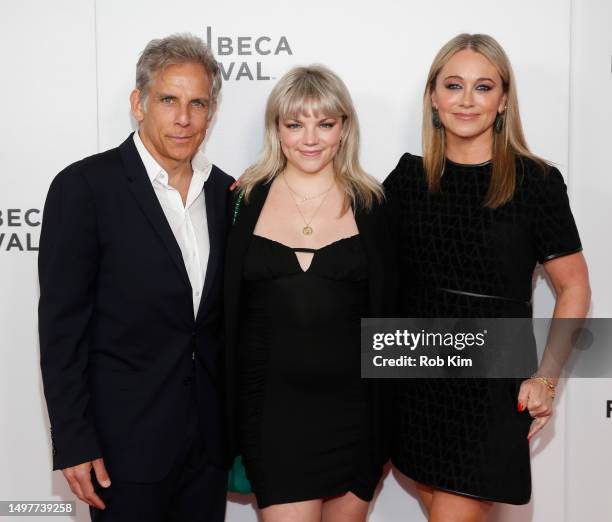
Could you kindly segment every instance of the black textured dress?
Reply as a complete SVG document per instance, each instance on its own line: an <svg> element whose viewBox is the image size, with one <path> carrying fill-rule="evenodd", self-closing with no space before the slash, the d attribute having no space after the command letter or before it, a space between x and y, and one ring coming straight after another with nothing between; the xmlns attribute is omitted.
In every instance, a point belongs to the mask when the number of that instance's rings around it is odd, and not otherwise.
<svg viewBox="0 0 612 522"><path fill-rule="evenodd" d="M441 181L441 193L429 194L421 158L405 154L384 184L389 199L394 202L400 234L401 317L531 317L532 275L536 264L582 250L580 240L570 209L563 179L557 168L546 173L531 160L518 160L515 196L511 202L493 210L482 207L491 176L491 164L461 165L448 161ZM398 469L418 482L440 489L486 500L516 504L528 503L531 493L530 457L527 436L531 421L528 411L517 412L518 379L406 379L397 381L394 408L392 459Z"/></svg>
<svg viewBox="0 0 612 522"><path fill-rule="evenodd" d="M380 464L373 461L368 383L360 378L360 317L368 315L368 266L363 246L358 235L340 240L315 251L310 267L303 272L292 248L267 238L253 235L244 261L240 340L239 397L238 428L244 463L260 508L271 505L339 495L351 491L364 500L370 500L381 473Z"/></svg>

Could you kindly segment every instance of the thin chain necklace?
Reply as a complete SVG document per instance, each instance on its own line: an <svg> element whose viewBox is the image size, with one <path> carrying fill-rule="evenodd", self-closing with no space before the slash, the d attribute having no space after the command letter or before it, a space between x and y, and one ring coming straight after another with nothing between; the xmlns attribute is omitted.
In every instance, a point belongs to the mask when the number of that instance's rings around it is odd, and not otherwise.
<svg viewBox="0 0 612 522"><path fill-rule="evenodd" d="M292 195L300 200L299 203L303 203L310 200L316 199L327 194L333 187L335 182L333 181L329 188L322 192L316 195L305 196L297 192L292 188L290 186L286 180L285 181L288 188Z"/></svg>
<svg viewBox="0 0 612 522"><path fill-rule="evenodd" d="M287 181L284 172L282 177L287 188L289 192L289 194L305 225L302 229L302 233L307 236L313 234L314 230L311 226L311 224L322 206L331 190L335 184L335 180L333 180L329 188L321 194L317 196L313 196L304 198L291 189ZM295 198L294 194L302 198L302 202L311 199L315 199L318 197L323 196L321 202L315 210L310 220L306 220L306 219Z"/></svg>

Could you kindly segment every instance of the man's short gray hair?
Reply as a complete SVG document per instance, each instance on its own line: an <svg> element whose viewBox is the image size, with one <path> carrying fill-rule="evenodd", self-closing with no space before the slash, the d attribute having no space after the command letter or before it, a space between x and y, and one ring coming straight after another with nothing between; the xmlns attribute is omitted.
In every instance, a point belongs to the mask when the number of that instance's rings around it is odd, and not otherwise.
<svg viewBox="0 0 612 522"><path fill-rule="evenodd" d="M164 38L151 40L141 54L136 67L136 88L140 91L143 101L147 97L150 84L155 74L170 65L189 63L201 64L209 76L211 105L215 105L221 89L222 80L219 66L212 52L199 37L192 34L185 33L183 34L173 34Z"/></svg>

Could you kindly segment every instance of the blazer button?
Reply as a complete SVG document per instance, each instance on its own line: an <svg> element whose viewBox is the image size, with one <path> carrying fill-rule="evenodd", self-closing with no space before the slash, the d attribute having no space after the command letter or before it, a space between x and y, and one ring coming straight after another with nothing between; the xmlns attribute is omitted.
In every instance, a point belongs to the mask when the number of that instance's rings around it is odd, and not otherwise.
<svg viewBox="0 0 612 522"><path fill-rule="evenodd" d="M183 380L184 385L187 386L191 383L191 378L189 375L187 378L186 376Z"/></svg>

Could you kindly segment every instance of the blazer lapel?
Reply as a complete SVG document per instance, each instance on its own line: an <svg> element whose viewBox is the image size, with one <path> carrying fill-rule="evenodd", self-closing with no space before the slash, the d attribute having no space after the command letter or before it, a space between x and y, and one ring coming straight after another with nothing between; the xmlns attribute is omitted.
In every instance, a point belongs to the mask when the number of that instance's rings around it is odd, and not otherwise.
<svg viewBox="0 0 612 522"><path fill-rule="evenodd" d="M231 229L228 241L228 257L231 256L226 265L229 270L227 274L226 281L230 283L240 282L242 278L242 271L244 258L250 242L250 238L253 232L269 191L270 183L263 185L257 185L251 192L248 203L242 200L235 218L235 223L231 225ZM231 208L232 216L234 216L235 209ZM238 289L233 291L239 291L239 285Z"/></svg>
<svg viewBox="0 0 612 522"><path fill-rule="evenodd" d="M385 255L384 248L384 240L382 244L379 240L384 231L377 222L379 209L375 207L368 211L360 209L356 213L356 221L366 253L368 263L370 304L370 313L372 317L376 317L383 316L384 310L385 294L385 275L387 268L384 262Z"/></svg>
<svg viewBox="0 0 612 522"><path fill-rule="evenodd" d="M180 249L155 193L151 182L133 141L132 134L119 146L124 166L129 188L149 222L158 235L182 276L186 285L191 288L184 262Z"/></svg>
<svg viewBox="0 0 612 522"><path fill-rule="evenodd" d="M248 203L242 200L237 213L234 204L230 210L235 222L231 225L225 259L224 284L224 314L226 341L225 359L226 371L226 400L228 404L228 445L231 455L236 448L236 442L234 438L235 409L237 400L236 393L236 370L238 366L238 332L241 320L239 316L241 289L244 262L253 232L262 208L269 191L270 184L256 186L251 193Z"/></svg>
<svg viewBox="0 0 612 522"><path fill-rule="evenodd" d="M240 300L242 277L244 262L251 238L262 208L269 192L270 184L255 186L250 195L248 203L242 200L237 213L234 204L230 210L235 222L231 225L226 250L224 280L225 320L227 325L226 334L231 338L235 333L235 328L239 323L234 324L238 319L238 314L240 307ZM232 346L231 342L227 343Z"/></svg>
<svg viewBox="0 0 612 522"><path fill-rule="evenodd" d="M203 188L204 192L209 242L209 255L200 305L196 317L196 322L200 320L202 312L206 305L206 298L209 293L215 277L217 277L220 260L223 256L223 252L224 246L223 241L226 231L224 222L225 218L221 203L226 194L217 192L215 182L215 166L210 175Z"/></svg>

